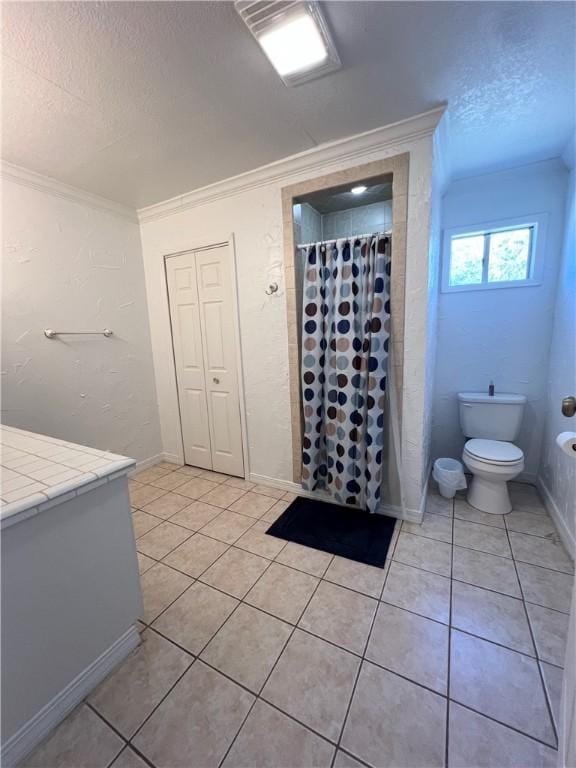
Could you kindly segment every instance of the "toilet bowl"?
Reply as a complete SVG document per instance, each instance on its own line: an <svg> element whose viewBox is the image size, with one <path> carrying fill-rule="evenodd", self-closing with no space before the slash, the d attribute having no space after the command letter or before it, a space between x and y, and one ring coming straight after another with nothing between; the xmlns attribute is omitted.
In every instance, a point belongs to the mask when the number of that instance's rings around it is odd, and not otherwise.
<svg viewBox="0 0 576 768"><path fill-rule="evenodd" d="M472 474L473 478L467 496L468 502L475 508L484 512L495 514L506 514L513 508L508 493L507 483L523 471L524 467L524 455L521 449L510 442L496 440L475 438L467 441L464 447L462 457L463 461Z"/></svg>

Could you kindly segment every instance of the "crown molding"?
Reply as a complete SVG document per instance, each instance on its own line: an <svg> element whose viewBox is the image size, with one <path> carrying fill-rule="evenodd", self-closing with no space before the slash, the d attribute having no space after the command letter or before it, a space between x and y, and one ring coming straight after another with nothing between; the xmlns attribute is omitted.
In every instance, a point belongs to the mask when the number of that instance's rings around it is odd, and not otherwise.
<svg viewBox="0 0 576 768"><path fill-rule="evenodd" d="M0 177L13 182L66 200L84 205L128 220L135 223L139 221L136 210L129 207L59 181L51 177L45 176L12 163L2 160L0 167Z"/></svg>
<svg viewBox="0 0 576 768"><path fill-rule="evenodd" d="M446 110L446 105L398 122L316 147L255 169L197 189L162 202L141 208L137 212L140 223L150 222L177 213L182 212L203 204L242 193L272 183L288 180L305 172L311 173L320 169L324 172L344 162L358 161L366 156L402 143L432 136L436 129Z"/></svg>

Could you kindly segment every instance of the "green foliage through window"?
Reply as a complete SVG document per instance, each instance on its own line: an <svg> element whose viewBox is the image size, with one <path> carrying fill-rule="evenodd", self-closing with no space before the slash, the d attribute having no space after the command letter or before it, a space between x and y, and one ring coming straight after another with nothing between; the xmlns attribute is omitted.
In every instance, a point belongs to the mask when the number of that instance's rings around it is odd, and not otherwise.
<svg viewBox="0 0 576 768"><path fill-rule="evenodd" d="M527 227L453 236L450 243L449 287L480 285L490 283L523 281L529 279L533 233L533 227Z"/></svg>

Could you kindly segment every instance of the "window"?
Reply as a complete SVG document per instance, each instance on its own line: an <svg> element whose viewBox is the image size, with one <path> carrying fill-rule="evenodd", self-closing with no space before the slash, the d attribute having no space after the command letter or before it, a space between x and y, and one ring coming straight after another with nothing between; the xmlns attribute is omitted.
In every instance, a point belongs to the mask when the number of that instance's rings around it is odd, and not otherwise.
<svg viewBox="0 0 576 768"><path fill-rule="evenodd" d="M503 222L473 228L471 227L448 230L445 234L442 290L447 291L475 290L479 289L513 287L538 284L539 265L536 252L539 224L541 225L544 217L540 215L527 220Z"/></svg>

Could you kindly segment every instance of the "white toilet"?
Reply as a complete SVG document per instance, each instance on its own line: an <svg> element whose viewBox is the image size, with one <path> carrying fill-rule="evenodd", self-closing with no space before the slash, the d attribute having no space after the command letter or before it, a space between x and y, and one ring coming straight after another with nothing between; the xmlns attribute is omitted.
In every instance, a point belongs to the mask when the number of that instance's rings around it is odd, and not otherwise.
<svg viewBox="0 0 576 768"><path fill-rule="evenodd" d="M468 438L462 456L463 461L472 474L473 478L467 496L468 502L474 507L482 511L495 514L506 514L512 509L507 487L507 483L524 470L524 455L521 449L512 443L520 429L526 399L524 395L512 394L496 394L491 396L485 393L465 392L458 394L460 422L463 434Z"/></svg>

